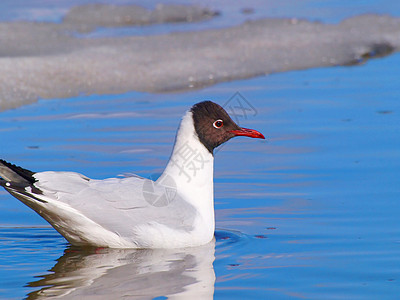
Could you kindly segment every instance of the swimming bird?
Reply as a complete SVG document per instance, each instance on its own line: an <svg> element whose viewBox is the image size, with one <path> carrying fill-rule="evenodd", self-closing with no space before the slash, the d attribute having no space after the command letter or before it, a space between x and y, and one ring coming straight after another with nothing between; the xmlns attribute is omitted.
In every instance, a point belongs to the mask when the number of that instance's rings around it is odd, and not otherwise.
<svg viewBox="0 0 400 300"><path fill-rule="evenodd" d="M162 175L155 181L137 176L99 180L89 178L81 174L73 172L33 172L0 159L0 184L12 195L39 214L73 245L118 248L178 248L198 246L208 243L213 239L215 227L214 208L213 173L214 149L235 136L244 136L264 139L263 135L258 131L238 126L220 105L210 101L204 101L194 105L183 116L176 136L172 154Z"/></svg>

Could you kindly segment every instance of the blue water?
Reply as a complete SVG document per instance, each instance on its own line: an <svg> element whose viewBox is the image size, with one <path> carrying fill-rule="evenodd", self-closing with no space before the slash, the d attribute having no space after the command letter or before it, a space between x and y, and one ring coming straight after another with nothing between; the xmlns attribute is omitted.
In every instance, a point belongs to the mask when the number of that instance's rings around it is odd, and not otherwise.
<svg viewBox="0 0 400 300"><path fill-rule="evenodd" d="M35 104L0 113L0 157L34 171L57 170L76 171L93 178L104 178L132 172L147 177L162 172L171 150L179 120L185 110L198 101L209 99L229 108L242 104L246 110L235 108L232 112L242 126L257 129L267 137L267 141L239 138L230 141L216 152L215 177L216 241L198 249L170 250L138 250L83 249L72 247L40 217L4 191L0 191L0 299L38 299L57 295L76 299L151 298L164 299L178 294L189 300L194 297L225 299L397 299L400 292L400 125L400 54L395 54L387 57L368 61L360 66L327 68L284 73L247 80L226 83L190 92L157 95L133 92L121 95L99 95L57 100L43 100ZM378 12L398 14L398 5L394 2L362 1L306 1L301 6L290 1L264 6L255 0L248 5L257 7L252 18L268 15L310 17L330 22L363 12ZM12 12L11 17L38 16L46 20L56 17L47 10L33 10L19 0L14 8L5 3L0 13ZM211 21L211 27L232 25L244 21L239 6L227 6L221 2L226 9L225 19ZM170 25L148 30L170 30L184 25ZM198 23L190 26L199 29L210 25ZM235 15L233 24L226 20Z"/></svg>
<svg viewBox="0 0 400 300"><path fill-rule="evenodd" d="M50 287L82 296L92 295L102 285L101 295L143 295L147 298L171 295L185 289L197 293L192 284L197 280L207 287L206 297L245 299L251 298L278 299L395 299L399 293L400 249L400 175L400 104L398 98L400 54L369 61L361 66L318 69L280 74L248 80L226 83L198 91L177 94L157 95L136 93L114 96L85 96L65 100L50 100L0 113L0 122L3 158L35 171L54 170L74 170L94 178L102 178L132 172L146 177L161 172L169 156L179 118L185 110L197 101L208 99L224 104L238 91L245 99L249 114L234 110L241 125L259 130L267 137L267 141L238 138L230 141L216 153L215 172L216 244L209 249L205 261L203 252L161 253L171 263L160 271L159 253L134 254L122 259L110 250L106 253L70 248L64 239L43 220L5 192L0 192L0 298L21 298L30 293L31 300L48 294L39 291ZM161 287L154 291L137 279L141 270ZM179 264L182 260L189 265L203 275L185 275ZM170 278L166 286L159 283L160 278ZM115 283L116 278L126 278L121 282ZM201 261L210 262L204 266Z"/></svg>

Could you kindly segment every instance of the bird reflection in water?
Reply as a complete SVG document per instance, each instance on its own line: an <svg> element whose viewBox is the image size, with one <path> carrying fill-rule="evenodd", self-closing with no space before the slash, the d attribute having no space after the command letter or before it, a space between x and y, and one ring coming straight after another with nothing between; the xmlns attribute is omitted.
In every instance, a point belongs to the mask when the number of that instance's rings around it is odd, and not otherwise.
<svg viewBox="0 0 400 300"><path fill-rule="evenodd" d="M198 247L179 249L142 249L138 250L122 249L69 247L65 250L64 255L59 258L49 274L41 276L39 280L32 282L26 286L39 289L28 294L26 299L39 299L52 297L84 299L118 299L122 298L147 299L162 296L170 298L180 297L190 299L212 299L214 291L215 275L213 267L215 248L215 238L209 244Z"/></svg>

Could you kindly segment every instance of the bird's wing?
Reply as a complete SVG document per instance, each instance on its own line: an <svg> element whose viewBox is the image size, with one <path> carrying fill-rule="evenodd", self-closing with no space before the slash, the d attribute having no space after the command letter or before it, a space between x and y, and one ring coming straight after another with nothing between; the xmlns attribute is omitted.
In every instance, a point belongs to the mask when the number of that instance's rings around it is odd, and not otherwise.
<svg viewBox="0 0 400 300"><path fill-rule="evenodd" d="M88 232L90 226L85 224L94 223L122 238L134 239L136 229L156 224L180 231L191 231L196 215L196 211L193 206L186 202L177 194L172 182L167 182L163 185L141 177L113 178L102 180L94 180L77 173L69 172L40 172L33 175L36 181L32 186L24 189L25 195L21 198L20 194L18 198L40 214L65 236L67 235L60 226L70 226L71 218L76 227L88 227ZM24 201L27 197L30 202ZM36 208L35 203L40 204Z"/></svg>

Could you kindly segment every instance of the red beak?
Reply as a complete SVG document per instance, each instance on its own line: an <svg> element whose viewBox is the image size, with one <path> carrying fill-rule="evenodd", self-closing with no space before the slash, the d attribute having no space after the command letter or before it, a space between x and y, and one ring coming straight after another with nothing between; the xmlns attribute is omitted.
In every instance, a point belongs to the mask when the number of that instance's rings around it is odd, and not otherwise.
<svg viewBox="0 0 400 300"><path fill-rule="evenodd" d="M245 136L253 138L256 138L265 139L264 135L257 131L252 129L244 128L242 128L238 130L234 130L230 131L232 133L236 136Z"/></svg>

